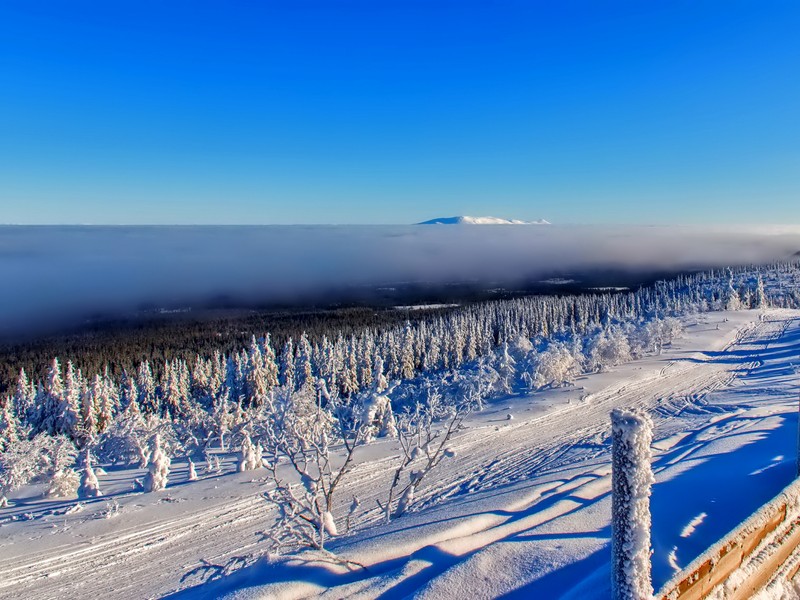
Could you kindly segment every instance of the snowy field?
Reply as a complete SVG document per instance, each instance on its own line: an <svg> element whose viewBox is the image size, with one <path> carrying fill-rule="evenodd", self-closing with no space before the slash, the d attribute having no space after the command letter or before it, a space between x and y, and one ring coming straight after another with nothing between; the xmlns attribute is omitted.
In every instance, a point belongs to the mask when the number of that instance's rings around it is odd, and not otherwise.
<svg viewBox="0 0 800 600"><path fill-rule="evenodd" d="M358 449L357 466L348 476L347 494L339 499L344 513L354 494L361 500L348 535L329 541L327 548L349 563L311 552L285 560L258 556L275 515L261 496L267 486L264 470L236 473L233 455L221 455L220 471L198 463L199 481L188 482L187 464L175 459L167 490L146 495L133 490L146 471L108 468L99 478L103 496L88 500L43 499L39 486L26 486L12 494L10 507L0 509L0 598L135 597L256 597L473 598L607 598L610 594L610 411L616 407L643 407L654 418L653 582L656 589L790 482L794 475L797 440L798 385L795 364L800 364L800 310L770 309L707 313L685 317L685 334L660 354L575 379L574 386L493 399L485 409L470 416L449 446L456 452L420 487L413 511L385 525L375 500L384 496L398 453L396 442L385 438Z"/></svg>

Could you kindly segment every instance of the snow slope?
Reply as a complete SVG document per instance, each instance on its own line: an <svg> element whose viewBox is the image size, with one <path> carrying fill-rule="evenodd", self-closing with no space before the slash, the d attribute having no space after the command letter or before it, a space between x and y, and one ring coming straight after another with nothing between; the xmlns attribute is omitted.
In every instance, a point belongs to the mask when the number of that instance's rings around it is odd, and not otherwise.
<svg viewBox="0 0 800 600"><path fill-rule="evenodd" d="M272 518L259 494L264 488L259 472L235 473L231 456L224 463L226 475L201 475L200 482L186 483L186 465L177 464L167 491L146 495L129 491L134 477L142 477L143 471L111 471L100 479L101 489L120 505L119 515L109 518L109 496L86 502L75 512L76 501L39 500L34 489L22 490L23 504L0 510L0 598L74 597L89 593L100 598L159 597L178 591L177 597L324 597L515 598L609 598L610 524L609 411L617 407L641 407L654 417L653 573L655 589L792 480L794 473L797 418L797 386L792 364L800 351L800 311L772 310L762 322L757 310L691 316L686 335L662 354L579 379L573 387L496 401L472 418L452 442L457 457L441 465L435 477L419 490L421 501L413 512L387 525L381 523L374 499L382 498L398 449L388 440L362 448L340 510L357 494L362 504L351 535L332 542L330 549L365 568L309 554L284 561L262 559L232 574L204 584L201 577L222 573L225 564L240 565L261 548L259 532L269 527Z"/></svg>
<svg viewBox="0 0 800 600"><path fill-rule="evenodd" d="M463 216L457 216L453 217L441 217L418 223L422 225L446 224L450 225L454 224L463 225L547 225L551 223L543 219L532 221L527 221L486 216L481 217Z"/></svg>

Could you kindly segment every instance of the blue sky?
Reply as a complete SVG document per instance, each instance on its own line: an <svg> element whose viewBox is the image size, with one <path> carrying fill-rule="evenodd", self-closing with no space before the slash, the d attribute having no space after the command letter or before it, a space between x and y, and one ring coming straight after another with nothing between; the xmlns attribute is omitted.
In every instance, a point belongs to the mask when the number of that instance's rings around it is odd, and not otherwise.
<svg viewBox="0 0 800 600"><path fill-rule="evenodd" d="M559 222L682 223L800 223L800 2L685 1L643 2L364 0L213 2L190 1L40 2L5 0L0 13L0 223L402 223L455 214L485 214Z"/></svg>

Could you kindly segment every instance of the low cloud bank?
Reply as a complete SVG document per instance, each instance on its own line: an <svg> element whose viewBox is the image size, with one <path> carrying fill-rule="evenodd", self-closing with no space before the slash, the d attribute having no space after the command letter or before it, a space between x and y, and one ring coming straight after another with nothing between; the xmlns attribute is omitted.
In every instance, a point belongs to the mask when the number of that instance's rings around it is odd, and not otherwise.
<svg viewBox="0 0 800 600"><path fill-rule="evenodd" d="M800 227L704 227L554 226L545 227L461 226L287 226L225 227L0 227L0 276L5 288L0 297L0 331L22 331L38 323L51 322L93 312L110 312L134 309L144 304L165 305L201 303L220 296L251 302L285 302L360 286L376 286L403 283L446 283L511 284L597 269L641 271L666 271L785 260L800 250Z"/></svg>

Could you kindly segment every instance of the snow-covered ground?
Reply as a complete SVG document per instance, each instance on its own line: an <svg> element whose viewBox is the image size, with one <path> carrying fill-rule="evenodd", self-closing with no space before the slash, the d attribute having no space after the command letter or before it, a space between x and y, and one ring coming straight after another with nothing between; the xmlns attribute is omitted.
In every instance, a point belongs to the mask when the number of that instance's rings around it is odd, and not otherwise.
<svg viewBox="0 0 800 600"><path fill-rule="evenodd" d="M311 553L288 561L262 559L250 565L246 557L258 554L273 517L261 495L266 485L259 470L235 474L232 456L223 460L223 474L208 473L199 465L200 482L188 482L187 464L175 462L167 491L150 494L133 493L134 478L143 478L144 471L118 470L99 477L103 497L87 501L45 500L35 486L22 489L11 498L22 501L0 510L0 598L159 597L175 592L184 597L299 597L319 595L327 597L514 598L608 598L610 593L610 411L617 407L645 407L654 418L653 579L655 589L779 491L795 474L798 390L794 364L800 364L800 310L716 312L687 318L686 334L660 355L635 361L606 372L580 377L574 386L497 400L471 418L451 442L457 456L444 462L421 489L413 512L384 525L375 501L384 497L397 455L395 442L384 439L358 450L358 463L340 500L343 515L354 494L362 501L350 535L333 541L328 547L350 564ZM248 565L231 575L204 580L240 564Z"/></svg>

